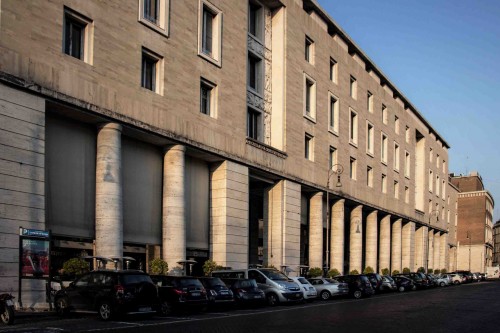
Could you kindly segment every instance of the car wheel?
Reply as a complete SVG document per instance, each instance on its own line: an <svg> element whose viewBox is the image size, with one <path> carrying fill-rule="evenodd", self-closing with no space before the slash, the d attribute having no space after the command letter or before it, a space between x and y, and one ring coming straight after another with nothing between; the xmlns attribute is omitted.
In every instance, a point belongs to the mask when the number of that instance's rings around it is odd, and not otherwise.
<svg viewBox="0 0 500 333"><path fill-rule="evenodd" d="M160 305L159 314L162 316L166 316L171 315L174 311L173 305L171 302L163 301Z"/></svg>
<svg viewBox="0 0 500 333"><path fill-rule="evenodd" d="M100 303L98 310L99 316L102 320L106 321L111 319L113 315L113 312L111 304L107 301L104 301Z"/></svg>
<svg viewBox="0 0 500 333"><path fill-rule="evenodd" d="M442 287L446 286L445 285L445 282L441 282L440 285Z"/></svg>
<svg viewBox="0 0 500 333"><path fill-rule="evenodd" d="M60 316L64 316L68 314L69 312L69 302L67 298L65 297L60 297L55 300L55 307L56 313Z"/></svg>
<svg viewBox="0 0 500 333"><path fill-rule="evenodd" d="M452 283L455 285L459 285L461 283L457 280L456 280Z"/></svg>
<svg viewBox="0 0 500 333"><path fill-rule="evenodd" d="M355 299L360 299L362 296L362 292L359 290L355 290L357 291L354 291L353 295Z"/></svg>
<svg viewBox="0 0 500 333"><path fill-rule="evenodd" d="M325 290L321 292L320 295L321 299L324 300L328 300L331 296L330 292L326 290Z"/></svg>
<svg viewBox="0 0 500 333"><path fill-rule="evenodd" d="M405 291L405 287L403 286L401 286L398 288L399 292L404 292Z"/></svg>
<svg viewBox="0 0 500 333"><path fill-rule="evenodd" d="M267 295L267 302L269 306L276 306L279 302L277 295L273 293Z"/></svg>
<svg viewBox="0 0 500 333"><path fill-rule="evenodd" d="M411 289L413 291L417 290L417 286L415 285L413 285Z"/></svg>
<svg viewBox="0 0 500 333"><path fill-rule="evenodd" d="M0 314L0 318L1 322L7 325L12 325L14 322L14 312L11 306L4 305L4 310Z"/></svg>

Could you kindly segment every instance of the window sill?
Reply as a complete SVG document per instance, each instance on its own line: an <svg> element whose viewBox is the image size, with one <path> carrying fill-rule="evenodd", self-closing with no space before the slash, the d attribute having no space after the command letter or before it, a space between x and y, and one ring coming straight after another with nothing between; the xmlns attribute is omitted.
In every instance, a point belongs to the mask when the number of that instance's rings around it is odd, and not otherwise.
<svg viewBox="0 0 500 333"><path fill-rule="evenodd" d="M373 152L367 151L366 154L372 158L374 158L374 156Z"/></svg>
<svg viewBox="0 0 500 333"><path fill-rule="evenodd" d="M222 67L221 62L221 60L219 60L201 51L199 51L198 54L198 56L206 60L211 63L220 68Z"/></svg>
<svg viewBox="0 0 500 333"><path fill-rule="evenodd" d="M154 31L168 38L169 37L169 33L167 29L168 28L164 28L144 18L140 18L139 21L140 23Z"/></svg>
<svg viewBox="0 0 500 333"><path fill-rule="evenodd" d="M257 140L247 137L246 139L246 143L251 146L264 151L271 154L283 159L285 159L289 156L286 153L273 147L263 143Z"/></svg>
<svg viewBox="0 0 500 333"><path fill-rule="evenodd" d="M349 143L350 145L356 148L358 148L358 146L356 142L350 140Z"/></svg>
<svg viewBox="0 0 500 333"><path fill-rule="evenodd" d="M307 114L302 115L308 120L316 124L316 119L311 116Z"/></svg>
<svg viewBox="0 0 500 333"><path fill-rule="evenodd" d="M339 135L338 130L334 130L334 129L330 127L328 130L330 133L338 137Z"/></svg>
<svg viewBox="0 0 500 333"><path fill-rule="evenodd" d="M381 163L386 166L387 166L387 161L381 160Z"/></svg>

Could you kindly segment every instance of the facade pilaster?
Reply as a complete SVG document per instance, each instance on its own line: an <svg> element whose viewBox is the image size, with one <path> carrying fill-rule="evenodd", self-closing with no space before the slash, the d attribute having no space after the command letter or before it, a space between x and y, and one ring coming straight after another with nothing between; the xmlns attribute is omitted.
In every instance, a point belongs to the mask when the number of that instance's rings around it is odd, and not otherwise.
<svg viewBox="0 0 500 333"><path fill-rule="evenodd" d="M401 260L401 253L402 219L397 219L392 225L392 237L391 260L391 274L395 269L402 273Z"/></svg>
<svg viewBox="0 0 500 333"><path fill-rule="evenodd" d="M332 204L331 215L331 235L330 239L331 243L330 252L330 269L336 268L341 274L345 274L347 272L343 272L344 268L344 248L345 242L344 237L345 203L345 199L341 199Z"/></svg>
<svg viewBox="0 0 500 333"><path fill-rule="evenodd" d="M425 252L426 254L426 237L427 227L421 226L415 231L415 261L413 269L411 267L410 269L415 272L421 267L426 267Z"/></svg>
<svg viewBox="0 0 500 333"><path fill-rule="evenodd" d="M445 267L441 267L441 249L440 232L436 232L434 236L434 270L438 269L440 270Z"/></svg>
<svg viewBox="0 0 500 333"><path fill-rule="evenodd" d="M373 211L368 214L366 220L366 231L365 254L365 268L369 266L369 267L373 268L376 273L378 271L377 262L377 250L378 242L377 225L378 223L377 219L378 211Z"/></svg>
<svg viewBox="0 0 500 333"><path fill-rule="evenodd" d="M350 220L350 240L349 263L349 271L356 270L360 273L362 273L362 265L363 243L363 226L362 205L358 205L351 211Z"/></svg>
<svg viewBox="0 0 500 333"><path fill-rule="evenodd" d="M402 267L410 269L411 272L414 267L415 263L415 222L408 222L403 225L402 231Z"/></svg>
<svg viewBox="0 0 500 333"><path fill-rule="evenodd" d="M309 228L309 266L312 268L316 267L323 268L323 192L318 192L310 198Z"/></svg>
<svg viewBox="0 0 500 333"><path fill-rule="evenodd" d="M380 226L380 233L379 256L379 274L382 270L387 268L390 272L391 245L391 215L386 215L381 219Z"/></svg>
<svg viewBox="0 0 500 333"><path fill-rule="evenodd" d="M123 209L122 186L121 163L121 125L114 123L107 123L99 126L97 137L96 178L96 202L95 243L96 255L110 258L114 257L123 258Z"/></svg>
<svg viewBox="0 0 500 333"><path fill-rule="evenodd" d="M428 249L427 254L427 270L429 273L434 270L434 231L430 228L428 232L427 249Z"/></svg>
<svg viewBox="0 0 500 333"><path fill-rule="evenodd" d="M449 268L449 254L448 237L448 233L445 233L441 235L440 240L440 254L441 252L440 261L440 269L444 269L448 270Z"/></svg>

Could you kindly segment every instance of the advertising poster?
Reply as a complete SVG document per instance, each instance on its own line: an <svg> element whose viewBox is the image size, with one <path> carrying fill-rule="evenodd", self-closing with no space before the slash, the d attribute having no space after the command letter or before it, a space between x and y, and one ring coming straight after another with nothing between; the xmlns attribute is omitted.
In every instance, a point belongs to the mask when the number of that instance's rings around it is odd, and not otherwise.
<svg viewBox="0 0 500 333"><path fill-rule="evenodd" d="M21 278L49 278L49 239L21 238L21 239L21 258L20 262L21 268Z"/></svg>

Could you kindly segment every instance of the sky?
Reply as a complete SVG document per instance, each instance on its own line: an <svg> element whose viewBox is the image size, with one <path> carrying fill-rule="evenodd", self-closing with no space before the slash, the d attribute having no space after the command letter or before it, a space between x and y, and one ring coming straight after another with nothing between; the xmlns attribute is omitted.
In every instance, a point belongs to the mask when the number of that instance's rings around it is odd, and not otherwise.
<svg viewBox="0 0 500 333"><path fill-rule="evenodd" d="M466 175L472 171L478 171L486 188L495 199L494 222L500 219L500 104L497 99L500 95L500 0L317 0L326 11L410 101L451 147L449 151L449 172Z"/></svg>

